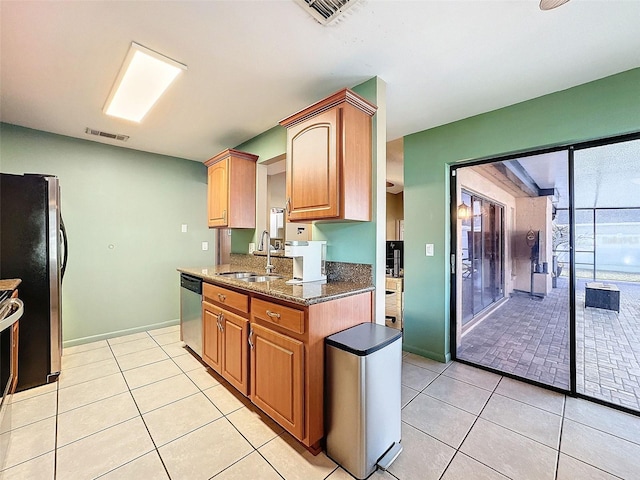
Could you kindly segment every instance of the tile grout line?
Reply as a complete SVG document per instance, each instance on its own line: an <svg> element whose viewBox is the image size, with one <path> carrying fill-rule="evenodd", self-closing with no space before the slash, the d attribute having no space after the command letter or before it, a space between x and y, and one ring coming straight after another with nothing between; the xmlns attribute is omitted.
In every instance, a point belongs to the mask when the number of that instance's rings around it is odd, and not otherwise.
<svg viewBox="0 0 640 480"><path fill-rule="evenodd" d="M165 407L170 404L175 403L189 397L194 396L198 394L204 394L205 397L211 404L220 414L220 417L205 424L200 426L199 427L176 438L165 444L166 445L176 440L194 432L223 418L228 421L235 430L242 436L253 449L253 450L246 455L242 457L226 467L222 470L209 478L212 478L218 475L223 471L229 468L233 465L244 459L253 452L257 452L257 450L249 441L235 426L230 420L228 420L227 415L233 413L243 407L241 407L226 414L223 413L204 392L204 391L194 380L189 377L188 372L184 371L173 359L175 357L169 357L177 367L181 370L181 374L188 378L191 383L199 390L193 394L183 398L179 399L150 411L154 411ZM156 451L161 460L166 472L170 479L169 473L160 453L158 447L156 447ZM218 384L209 388L214 388L218 386L224 387L222 383L218 382ZM200 362L202 366L206 368L208 374L209 367L205 365ZM144 422L144 417L140 414L144 423L146 428L146 422ZM155 442L151 436L150 431L149 434L155 446ZM158 342L152 337L156 342L161 349L162 345L158 344ZM173 378L172 376L168 378ZM273 469L277 472L277 470ZM198 359L193 358L196 360ZM134 400L135 403L135 397ZM136 404L137 407L137 401ZM145 412L148 413L150 412ZM147 429L148 431L148 426Z"/></svg>
<svg viewBox="0 0 640 480"><path fill-rule="evenodd" d="M184 372L184 373L207 399L213 406L215 408L220 412L221 416L218 420L223 418L228 421L235 431L251 446L252 450L246 455L238 459L234 462L226 467L222 470L211 477L210 480L239 462L243 460L253 453L256 452L267 462L280 477L284 478L267 460L251 442L243 435L232 421L227 418L230 415L243 408L246 408L246 404L240 407L227 413L223 413L198 385ZM221 382L217 383L219 384L209 388L221 387L226 389L226 386ZM210 367L205 364L202 365L206 368L205 372L209 373ZM260 448L276 438L281 434L279 434L261 446ZM214 377L217 381L218 379Z"/></svg>
<svg viewBox="0 0 640 480"><path fill-rule="evenodd" d="M542 412L556 416L561 417L561 429L559 434L557 447L551 447L533 438L487 419L482 419L488 422L498 426L539 444L544 447L553 449L557 451L554 478L556 478L559 464L560 452L561 454L560 448L562 440L562 433L565 419L573 421L588 428L591 428L602 433L632 444L639 445L640 444L619 436L613 433L597 428L593 425L570 419L565 416L566 412L566 407L567 395L563 393L563 402L562 409L560 414L541 408L535 405L531 405L521 400L509 397L496 392L498 387L505 377L503 375L500 380L491 393L491 394L480 413L476 417L476 419L467 433L460 446L462 445L477 422L477 420L492 397L496 395L518 402L536 409ZM469 412L446 401L430 395L426 392L428 386L432 384L439 376L444 374L446 368L412 399L403 408L403 409L407 406L421 394L426 395L445 404L476 416L471 412ZM583 460L567 455L578 461L614 477L619 478L615 475L597 466ZM452 446L415 426L405 421L403 422L408 425L444 444L454 448ZM456 378L445 375L443 376L457 380L478 388L483 388L473 384ZM455 456L459 453L473 459L474 461L479 461L462 452L457 447ZM491 469L497 472L498 471L493 468L481 462L479 462ZM452 459L447 467L447 469L453 460L453 457ZM503 475L501 472L498 472Z"/></svg>
<svg viewBox="0 0 640 480"><path fill-rule="evenodd" d="M560 459L562 443L562 436L564 428L566 405L567 396L564 394L562 409L562 416L558 441L558 448L556 458L556 462L554 480L557 480L558 476Z"/></svg>
<svg viewBox="0 0 640 480"><path fill-rule="evenodd" d="M116 361L121 374L130 395L138 412L139 417L143 423L144 426L151 441L155 451L158 456L167 476L169 480L171 480L171 477L159 451L155 441L152 436L141 412L138 404L135 398L132 393L131 389L122 369L116 359ZM151 452L147 452L135 458L104 473L99 476L104 476L104 475L132 462ZM115 358L115 354L111 348L111 345L109 347ZM146 331L145 333L150 337L151 337Z"/></svg>
<svg viewBox="0 0 640 480"><path fill-rule="evenodd" d="M502 382L503 377L501 376L499 380L496 384L487 400L478 414L467 432L457 448L455 448L455 452L451 459L445 468L443 472L439 478L442 479L448 469L456 456L459 454L464 455L494 471L501 475L505 475L494 468L480 461L461 451L460 449L466 440L476 424L482 413L491 399L493 395L497 389L498 385Z"/></svg>
<svg viewBox="0 0 640 480"><path fill-rule="evenodd" d="M55 429L54 452L54 457L53 468L54 466L53 476L54 480L57 478L57 464L58 442L58 425L59 403L59 385L58 383L59 379L59 375L56 381L56 410Z"/></svg>
<svg viewBox="0 0 640 480"><path fill-rule="evenodd" d="M175 439L171 440L172 441L176 440L203 427L223 418L225 418L238 433L241 437L245 439L252 449L248 454L242 457L230 465L220 472L216 473L216 476L223 471L241 461L254 452L257 452L277 474L279 477L284 478L278 471L262 454L237 428L227 417L232 414L236 412L240 409L247 407L244 404L237 409L235 409L225 414L221 412L218 408L205 393L205 396L216 410L220 413L220 417L199 427L196 429L186 433ZM127 387L127 391L106 397L109 398L126 393L130 394L138 412L137 417L141 418L154 447L156 453L160 459L163 466L167 474L169 479L171 478L168 471L163 459L159 452L159 448L151 435L142 413L132 393L133 391L130 387L128 382L120 365L117 361L117 356L114 354L110 344L106 346L109 347L114 359L116 362L119 371L107 376L113 375L120 374L122 377ZM182 375L186 376L194 385L198 390L198 392L196 392L192 395L176 400L151 411L153 411L189 397L197 395L199 393L204 393L204 390L193 380L189 376L187 371L185 371L174 361L173 363L177 366L181 373L168 378L178 377L176 376ZM99 477L102 477L146 455L152 451L143 454L139 456L113 468L99 475ZM134 418L128 419L100 430L100 432L106 430L116 425L119 425ZM260 448L270 442L281 436L285 432L282 432L262 445L261 444ZM76 409L87 405L96 403L105 399L101 399L94 402L88 403L90 404L82 405L68 411L72 411ZM212 388L219 386L223 388L226 388L222 382L218 382L218 384L211 387ZM95 432L82 438L70 443L70 444L83 439L89 437L94 434L99 432ZM138 387L136 388L141 388L145 386L153 384L166 379L162 379L143 386ZM209 367L203 364L201 365L206 368L207 372L211 375ZM97 379L89 380L85 382L81 382L77 385L91 381L95 380ZM55 454L57 458L57 442L56 444ZM335 467L330 474L331 475L339 466ZM56 412L56 426L57 422L58 412ZM134 368L145 367L143 366L151 365L149 364ZM54 472L57 473L57 467L56 465ZM218 380L215 376L211 376L217 381ZM172 360L175 357L167 357ZM156 363L160 363L158 362L152 362L151 364ZM158 344L161 349L162 345ZM57 441L57 433L56 435L56 443ZM152 335L151 338L155 339ZM103 376L98 378L104 378Z"/></svg>
<svg viewBox="0 0 640 480"><path fill-rule="evenodd" d="M419 365L412 364L411 362L406 362L407 363L418 367L431 373L435 373L436 375L425 387L418 391L416 395L404 406L401 408L403 409L409 405L421 394L428 396L442 402L455 408L460 408L436 397L433 397L426 392L429 386L433 384L439 377L443 376L449 379L452 379L479 389L490 392L490 394L479 413L477 415L469 412L476 417L464 438L457 449L455 447L455 452L451 459L448 463L440 477L441 479L450 467L454 459L458 454L463 455L477 461L479 461L461 451L460 448L464 443L475 426L478 420L492 398L496 395L498 395L537 409L546 413L550 413L554 415L558 415L553 412L548 411L534 405L530 405L523 401L503 395L497 392L498 387L500 386L504 379L509 377L500 376L499 380L492 390L488 390L466 381L450 376L445 373L450 366L454 364L454 361L441 372L434 372L434 371ZM280 473L262 454L258 449L262 447L277 438L282 436L282 433L269 440L258 447L254 447L242 433L238 429L235 425L228 417L242 408L246 407L246 405L242 405L237 409L231 411L225 414L218 409L221 415L221 417L197 428L170 441L173 441L214 422L215 421L221 418L227 419L238 433L247 441L252 448L250 452L226 467L215 475L213 478L237 463L243 460L253 452L257 452L278 475L282 477ZM561 420L560 432L556 449L557 451L555 466L555 471L554 478L557 479L560 459L563 429L564 431L565 420L570 420L587 427L626 441L632 444L638 444L635 442L631 441L609 432L597 428L591 425L570 419L571 418L566 417L567 409L567 402L568 398L566 394L563 397L562 409L560 414ZM105 377L119 373L123 377L128 392L132 397L138 411L138 415L143 421L158 457L159 457L167 475L171 478L162 458L160 455L159 448L151 435L143 416L137 403L133 397L133 390L130 388L129 383L124 376L125 371L120 366L112 350L110 345L108 345L116 362L119 371L108 375ZM229 388L224 381L219 382L218 384L205 389L201 388L194 380L189 377L188 372L185 371L175 362L174 357L168 356L168 358L171 359L181 372L183 374L195 385L198 391L188 396L169 403L168 405L177 402L195 395L199 393L204 393L205 390L219 386L228 390ZM54 479L57 473L58 430L58 417L60 413L59 397L60 389L58 383L56 386L56 417L55 424L56 428L54 458ZM549 446L542 443L523 434L510 429L494 422L490 422L492 420L482 419L488 422L493 423L515 433L547 447ZM112 469L107 472L100 475L101 476L105 475L144 456L152 451L146 453ZM447 444L407 422L402 421L405 423L434 439L446 445ZM602 469L582 460L576 458L576 460L584 463L603 472L610 473ZM218 374L211 375L211 371L207 365L201 365L206 368L207 373L217 380ZM327 478L334 474L340 467L339 465L331 471L325 478ZM503 476L504 475L493 468L481 462L478 462ZM163 351L162 345L158 344L155 338L146 332ZM162 381L166 379L162 379L140 387L136 387L136 389ZM136 367L134 368L139 368L161 362L160 361ZM218 408L209 397L205 394L209 401L216 409ZM96 379L85 381L75 385L78 385L91 381L96 380ZM126 392L122 392L106 398L112 398L113 396L121 394ZM402 356L403 364L405 362L406 356ZM167 378L177 377L180 374L177 374ZM398 478L389 472L386 472L391 476ZM404 385L405 387L413 389L414 388ZM38 395L31 398L36 398L41 395ZM162 408L167 405L164 405L158 408ZM89 404L97 403L95 402L90 402ZM459 410L466 411L463 408ZM570 454L569 457L574 458ZM76 409L71 409L70 412ZM81 408L80 406L75 408ZM115 425L111 425L109 428ZM166 359L160 360L165 361ZM106 378L104 377L98 377L101 378ZM153 411L158 410L154 409Z"/></svg>

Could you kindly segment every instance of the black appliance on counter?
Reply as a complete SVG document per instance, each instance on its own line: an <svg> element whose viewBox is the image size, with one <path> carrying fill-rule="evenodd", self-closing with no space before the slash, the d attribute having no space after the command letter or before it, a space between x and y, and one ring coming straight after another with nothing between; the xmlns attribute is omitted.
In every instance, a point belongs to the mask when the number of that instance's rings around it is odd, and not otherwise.
<svg viewBox="0 0 640 480"><path fill-rule="evenodd" d="M400 277L400 270L404 268L403 263L404 254L403 251L403 242L401 239L400 241L396 240L391 241L387 240L386 243L386 268L387 272L395 277Z"/></svg>
<svg viewBox="0 0 640 480"><path fill-rule="evenodd" d="M2 173L0 177L0 279L20 278L19 296L24 303L24 311L20 324L18 355L18 391L45 384L56 380L60 372L62 345L61 300L61 286L67 259L67 239L60 212L60 191L58 178L54 176L33 174L17 175Z"/></svg>

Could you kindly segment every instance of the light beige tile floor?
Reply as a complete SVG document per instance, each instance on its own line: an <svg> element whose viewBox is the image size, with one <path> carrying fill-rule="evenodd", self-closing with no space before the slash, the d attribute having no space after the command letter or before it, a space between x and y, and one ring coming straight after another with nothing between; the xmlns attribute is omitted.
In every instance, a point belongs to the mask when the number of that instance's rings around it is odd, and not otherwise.
<svg viewBox="0 0 640 480"><path fill-rule="evenodd" d="M347 480L353 478L323 453L314 456L181 346L177 325L65 349L63 359L64 371L58 383L15 394L0 432L0 444L8 446L6 458L0 459L0 480L35 479L216 479ZM514 479L551 480L640 478L640 418L584 400L572 398L458 363L443 364L411 354L403 354L402 431L404 451L387 472L377 471L371 480L495 480Z"/></svg>

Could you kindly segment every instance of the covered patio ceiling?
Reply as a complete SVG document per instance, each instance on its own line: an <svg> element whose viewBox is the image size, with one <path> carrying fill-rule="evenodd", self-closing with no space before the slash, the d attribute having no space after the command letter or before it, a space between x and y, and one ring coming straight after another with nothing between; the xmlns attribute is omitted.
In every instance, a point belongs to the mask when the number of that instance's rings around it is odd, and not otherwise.
<svg viewBox="0 0 640 480"><path fill-rule="evenodd" d="M640 208L640 139L579 150L574 153L575 171L574 180L575 202L576 208ZM516 197L537 196L555 192L554 205L558 208L569 208L568 169L568 149L549 153L527 156L508 161L474 167L482 174L499 183Z"/></svg>

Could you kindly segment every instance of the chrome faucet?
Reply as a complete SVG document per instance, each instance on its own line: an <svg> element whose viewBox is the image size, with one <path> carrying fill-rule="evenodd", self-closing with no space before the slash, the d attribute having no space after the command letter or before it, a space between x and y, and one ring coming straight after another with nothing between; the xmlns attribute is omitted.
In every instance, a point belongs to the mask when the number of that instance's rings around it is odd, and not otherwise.
<svg viewBox="0 0 640 480"><path fill-rule="evenodd" d="M271 247L270 242L270 235L268 231L264 230L261 235L260 244L259 242L258 250L262 251L265 247L264 239L266 234L267 240L266 244L267 254L267 263L265 268L267 274L271 274L275 267L275 266L271 264L271 256L270 251Z"/></svg>

